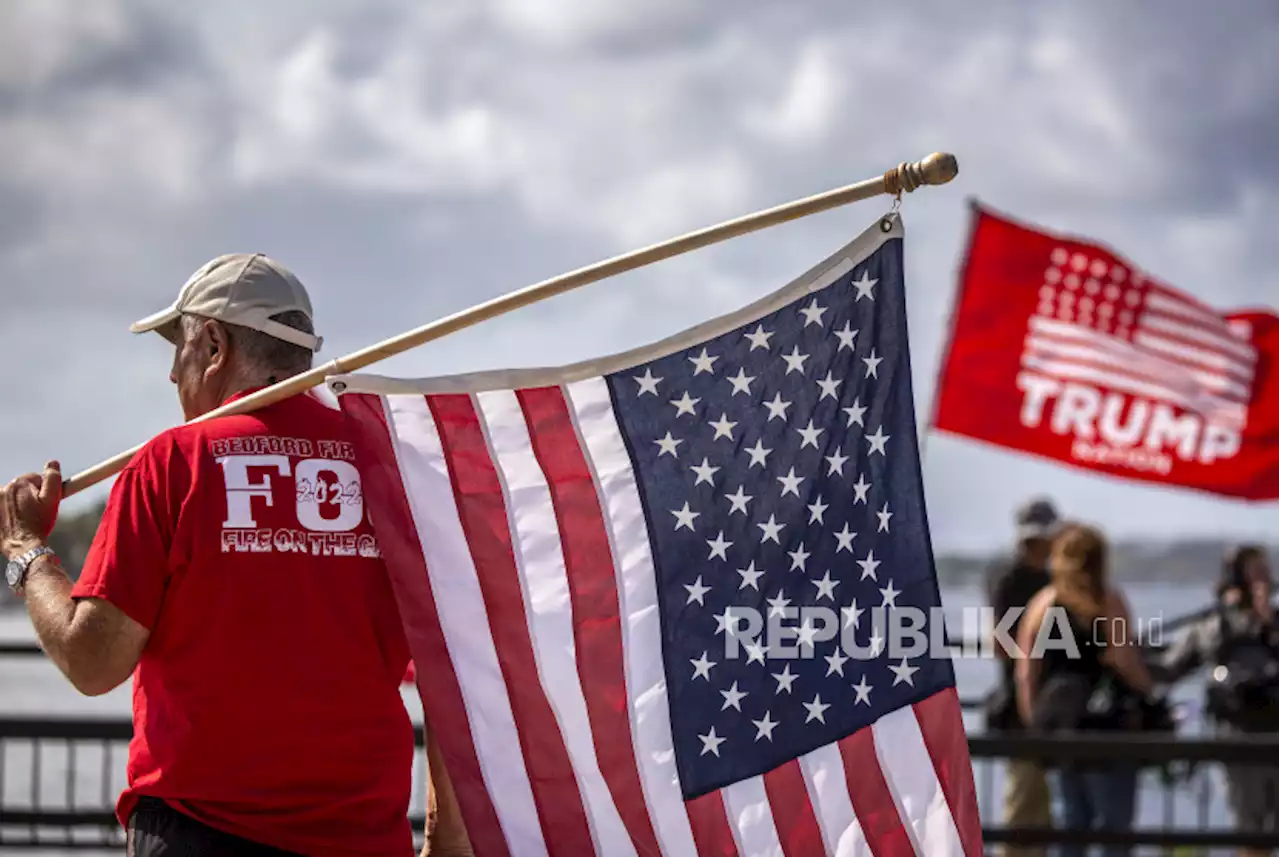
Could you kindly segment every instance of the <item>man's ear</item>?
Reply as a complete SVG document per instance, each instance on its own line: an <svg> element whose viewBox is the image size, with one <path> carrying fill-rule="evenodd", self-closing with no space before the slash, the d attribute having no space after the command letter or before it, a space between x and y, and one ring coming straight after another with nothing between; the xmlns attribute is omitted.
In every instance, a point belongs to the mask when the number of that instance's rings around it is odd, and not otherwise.
<svg viewBox="0 0 1280 857"><path fill-rule="evenodd" d="M203 326L203 338L202 347L206 349L208 361L204 373L209 376L226 367L230 358L230 339L227 329L220 322L213 320L206 320Z"/></svg>

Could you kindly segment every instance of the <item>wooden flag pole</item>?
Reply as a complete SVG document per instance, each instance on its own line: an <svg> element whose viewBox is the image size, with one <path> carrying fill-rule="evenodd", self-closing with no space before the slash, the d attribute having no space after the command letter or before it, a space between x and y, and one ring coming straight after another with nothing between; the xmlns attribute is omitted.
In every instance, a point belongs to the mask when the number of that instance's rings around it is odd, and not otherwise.
<svg viewBox="0 0 1280 857"><path fill-rule="evenodd" d="M925 185L947 184L958 172L957 159L951 154L935 153L916 163L903 163L874 178L764 210L689 233L548 279L466 309L324 364L218 408L190 421L198 422L222 416L249 412L320 385L330 376L349 373L422 344L536 302L600 280L738 236L882 194L896 196ZM139 449L138 445L64 481L63 496L71 496L118 473Z"/></svg>

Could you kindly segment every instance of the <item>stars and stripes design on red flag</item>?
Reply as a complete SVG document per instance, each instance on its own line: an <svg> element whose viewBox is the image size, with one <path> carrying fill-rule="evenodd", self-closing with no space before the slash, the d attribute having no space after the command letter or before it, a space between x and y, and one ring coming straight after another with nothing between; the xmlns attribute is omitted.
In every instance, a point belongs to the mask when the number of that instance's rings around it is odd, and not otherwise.
<svg viewBox="0 0 1280 857"><path fill-rule="evenodd" d="M1255 500L1276 498L1280 456L1277 389L1278 321L1274 310L1220 312L1167 285L1099 243L1028 228L975 205L973 231L953 313L953 327L936 392L933 425L938 429L1118 476Z"/></svg>
<svg viewBox="0 0 1280 857"><path fill-rule="evenodd" d="M348 375L330 381L354 430L366 496L422 683L424 711L437 738L478 855L785 855L946 855L980 857L982 844L973 778L951 662L942 654L891 655L871 614L904 607L938 608L939 596L924 507L908 357L900 219L891 216L784 288L751 306L643 349L574 366L411 381ZM789 626L794 652L742 618L751 610ZM838 617L822 634L805 616L819 607Z"/></svg>

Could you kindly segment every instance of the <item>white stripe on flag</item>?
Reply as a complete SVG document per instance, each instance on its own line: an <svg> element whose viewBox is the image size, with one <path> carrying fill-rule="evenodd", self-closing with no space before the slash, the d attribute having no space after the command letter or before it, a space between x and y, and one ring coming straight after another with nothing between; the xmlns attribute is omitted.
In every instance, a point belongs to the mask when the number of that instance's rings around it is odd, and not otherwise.
<svg viewBox="0 0 1280 857"><path fill-rule="evenodd" d="M1252 380L1253 372L1252 368L1220 353L1193 347L1184 343L1177 343L1144 331L1139 331L1134 338L1135 344L1165 354L1199 364L1207 370L1226 373L1230 373L1240 381Z"/></svg>
<svg viewBox="0 0 1280 857"><path fill-rule="evenodd" d="M1104 345L1113 343L1118 344L1128 344L1113 336L1099 332L1073 322L1066 322L1036 315L1029 318L1029 328L1037 332L1046 333L1065 338L1076 339ZM1223 358L1233 366L1246 374L1252 371L1252 360L1241 361L1224 354ZM1236 345L1251 348L1246 344L1234 341Z"/></svg>
<svg viewBox="0 0 1280 857"><path fill-rule="evenodd" d="M598 376L562 388L584 444L588 466L592 469L601 497L601 508L612 546L625 655L628 706L636 756L646 800L665 857L696 857L696 850L677 775L665 681L655 574L645 517L630 459L618 426L606 382Z"/></svg>
<svg viewBox="0 0 1280 857"><path fill-rule="evenodd" d="M1249 394L1245 386L1219 374L1214 374L1169 362L1158 356L1146 353L1120 342L1100 348L1093 345L1061 341L1042 336L1027 337L1026 347L1043 355L1103 364L1124 372L1133 371L1172 386L1185 384L1190 381L1234 401L1247 402Z"/></svg>
<svg viewBox="0 0 1280 857"><path fill-rule="evenodd" d="M827 744L799 758L810 801L822 832L827 853L839 857L873 857L850 800L842 757L836 744Z"/></svg>
<svg viewBox="0 0 1280 857"><path fill-rule="evenodd" d="M1203 328L1183 323L1170 318L1145 312L1139 320L1139 328L1163 333L1202 344L1235 358L1243 365L1250 366L1254 363L1256 356L1252 347L1238 340L1228 338L1224 335L1217 335Z"/></svg>
<svg viewBox="0 0 1280 857"><path fill-rule="evenodd" d="M917 854L933 857L965 857L957 828L912 707L906 706L889 713L872 724L874 745L885 779Z"/></svg>
<svg viewBox="0 0 1280 857"><path fill-rule="evenodd" d="M1200 362L1207 371L1229 377L1226 373L1233 373L1238 381L1252 379L1252 362L1242 362L1220 352L1209 352L1200 350L1181 342L1173 342L1140 329L1134 334L1134 343L1141 346L1148 346L1151 340L1160 343L1162 347L1152 349L1193 362ZM1076 324L1034 316L1029 321L1029 328L1033 332L1084 343L1107 351L1130 353L1135 346L1110 334L1104 334Z"/></svg>
<svg viewBox="0 0 1280 857"><path fill-rule="evenodd" d="M1183 298L1163 292L1158 289L1152 289L1147 294L1145 303L1147 308L1162 315L1173 315L1184 321L1237 342L1242 341L1235 337L1225 319L1211 310Z"/></svg>
<svg viewBox="0 0 1280 857"><path fill-rule="evenodd" d="M547 852L507 691L500 669L475 567L462 527L437 427L423 395L386 396L389 427L396 445L402 477L429 572L430 583L450 657L466 707L473 742L488 791L507 842L519 853L543 857Z"/></svg>
<svg viewBox="0 0 1280 857"><path fill-rule="evenodd" d="M635 850L600 770L577 664L569 586L559 532L549 486L535 456L522 409L513 390L479 393L475 398L507 506L514 556L521 578L526 613L541 685L555 714L576 778L598 854L635 855Z"/></svg>
<svg viewBox="0 0 1280 857"><path fill-rule="evenodd" d="M1243 421L1245 414L1244 408L1238 403L1232 403L1220 398L1207 395L1193 399L1162 385L1142 382L1128 376L1076 364L1069 361L1045 359L1023 354L1022 366L1058 377L1098 384L1144 397L1171 402L1217 420Z"/></svg>
<svg viewBox="0 0 1280 857"><path fill-rule="evenodd" d="M732 784L721 790L726 811L738 845L740 857L784 857L762 776L755 776Z"/></svg>

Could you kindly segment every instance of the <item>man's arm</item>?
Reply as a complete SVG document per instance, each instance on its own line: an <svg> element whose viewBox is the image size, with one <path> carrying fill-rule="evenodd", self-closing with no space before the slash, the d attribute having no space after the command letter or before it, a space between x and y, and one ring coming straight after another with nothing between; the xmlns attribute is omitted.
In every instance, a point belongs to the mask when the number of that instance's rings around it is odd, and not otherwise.
<svg viewBox="0 0 1280 857"><path fill-rule="evenodd" d="M428 726L427 735L427 752L429 787L427 842L420 857L473 857L473 852L455 795L444 764L434 733ZM434 825L430 817L434 810Z"/></svg>
<svg viewBox="0 0 1280 857"><path fill-rule="evenodd" d="M24 592L28 612L41 647L80 693L90 696L105 694L126 681L134 670L149 636L148 630L105 600L93 598L76 600L71 597L72 584L59 564L46 555L36 560L29 569Z"/></svg>
<svg viewBox="0 0 1280 857"><path fill-rule="evenodd" d="M148 630L113 605L98 598L73 599L73 586L55 557L44 554L29 565L21 591L41 646L78 691L87 695L100 695L115 688L131 675L148 637ZM57 518L63 486L59 463L50 461L42 474L27 474L0 488L0 551L11 560L45 544Z"/></svg>

